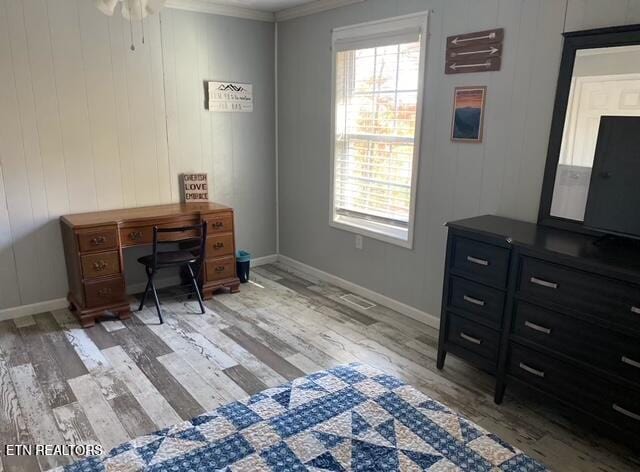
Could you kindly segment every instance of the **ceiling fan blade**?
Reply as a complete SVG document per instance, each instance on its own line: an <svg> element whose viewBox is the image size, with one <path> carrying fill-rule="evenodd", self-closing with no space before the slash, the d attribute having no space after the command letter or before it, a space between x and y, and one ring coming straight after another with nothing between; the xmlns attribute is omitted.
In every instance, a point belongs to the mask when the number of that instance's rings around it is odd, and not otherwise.
<svg viewBox="0 0 640 472"><path fill-rule="evenodd" d="M111 16L113 15L117 4L119 0L94 0L94 4L100 11L106 15Z"/></svg>

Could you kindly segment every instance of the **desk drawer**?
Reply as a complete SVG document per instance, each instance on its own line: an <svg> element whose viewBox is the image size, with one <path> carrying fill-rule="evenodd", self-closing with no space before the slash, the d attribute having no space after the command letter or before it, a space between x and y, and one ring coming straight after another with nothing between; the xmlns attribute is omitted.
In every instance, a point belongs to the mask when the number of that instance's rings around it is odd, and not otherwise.
<svg viewBox="0 0 640 472"><path fill-rule="evenodd" d="M499 332L448 312L447 320L446 342L460 346L486 359L493 361L497 361L499 345Z"/></svg>
<svg viewBox="0 0 640 472"><path fill-rule="evenodd" d="M512 330L514 335L566 355L570 357L611 373L618 375L626 380L640 384L640 338L627 336L603 329L590 323L582 321L520 301L516 306Z"/></svg>
<svg viewBox="0 0 640 472"><path fill-rule="evenodd" d="M489 324L497 328L501 327L502 321L505 293L497 289L463 279L458 277L453 276L450 278L448 304L449 306L461 309L472 314L474 318L486 324Z"/></svg>
<svg viewBox="0 0 640 472"><path fill-rule="evenodd" d="M86 306L89 308L94 308L122 302L125 298L125 288L124 279L121 277L115 277L110 279L87 282L84 283Z"/></svg>
<svg viewBox="0 0 640 472"><path fill-rule="evenodd" d="M508 249L457 236L453 236L450 260L450 269L454 271L459 275L500 288L506 287L510 251Z"/></svg>
<svg viewBox="0 0 640 472"><path fill-rule="evenodd" d="M117 231L115 227L111 228L101 228L93 230L82 230L77 233L78 244L80 252L92 252L108 250L117 248L118 242Z"/></svg>
<svg viewBox="0 0 640 472"><path fill-rule="evenodd" d="M206 253L207 259L234 254L234 240L233 233L224 233L226 234L212 235L207 238L207 242Z"/></svg>
<svg viewBox="0 0 640 472"><path fill-rule="evenodd" d="M508 363L508 373L521 381L538 388L563 400L573 407L577 407L620 428L636 431L640 431L640 391L615 383L608 381L597 375L561 362L554 358L529 349L512 344L510 348Z"/></svg>
<svg viewBox="0 0 640 472"><path fill-rule="evenodd" d="M216 281L235 277L236 273L236 267L235 256L226 257L207 260L206 265L206 277L207 281Z"/></svg>
<svg viewBox="0 0 640 472"><path fill-rule="evenodd" d="M221 213L219 214L210 215L206 217L208 234L231 232L233 231L233 213Z"/></svg>
<svg viewBox="0 0 640 472"><path fill-rule="evenodd" d="M92 278L101 277L121 273L120 264L120 258L118 250L109 252L93 254L89 254L81 256L81 261L83 276L85 279Z"/></svg>
<svg viewBox="0 0 640 472"><path fill-rule="evenodd" d="M120 236L123 247L135 245L139 245L152 244L153 240L153 225L144 226L123 228L120 229ZM178 241L199 238L199 230L190 230L178 233L160 233L158 236L160 241ZM158 225L161 228L176 228L184 226L191 226L199 223L196 221L183 221L170 224Z"/></svg>
<svg viewBox="0 0 640 472"><path fill-rule="evenodd" d="M520 268L518 288L520 293L533 299L550 302L567 308L575 312L596 318L606 323L640 332L640 287L567 267L528 257L522 257Z"/></svg>

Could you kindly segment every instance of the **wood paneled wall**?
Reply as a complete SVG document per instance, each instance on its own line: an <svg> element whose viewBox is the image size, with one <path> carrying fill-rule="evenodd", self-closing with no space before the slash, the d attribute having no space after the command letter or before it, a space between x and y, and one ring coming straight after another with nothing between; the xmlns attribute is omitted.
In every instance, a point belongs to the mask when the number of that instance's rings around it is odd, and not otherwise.
<svg viewBox="0 0 640 472"><path fill-rule="evenodd" d="M562 31L573 30L640 22L640 0L368 0L355 5L281 23L279 27L279 159L280 249L283 254L436 316L440 311L446 236L445 221L489 213L531 221L536 220L562 46ZM330 104L331 74L330 36L332 28L430 9L430 26L415 230L413 251L366 238L363 250L356 250L353 234L329 227ZM445 37L455 34L505 27L503 62L501 71L444 76ZM454 143L450 141L453 88L461 85L486 85L488 89L483 144Z"/></svg>
<svg viewBox="0 0 640 472"><path fill-rule="evenodd" d="M144 22L145 44L141 43L141 25L134 23L135 52L130 51L130 25L118 15L106 18L87 0L0 0L0 309L65 297L66 277L57 217L66 213L157 204L180 200L178 175L183 172L209 172L212 199L236 207L238 247L249 249L257 256L275 253L275 193L273 24L167 9ZM204 107L204 79L245 81L254 83L255 112L245 114L209 113Z"/></svg>

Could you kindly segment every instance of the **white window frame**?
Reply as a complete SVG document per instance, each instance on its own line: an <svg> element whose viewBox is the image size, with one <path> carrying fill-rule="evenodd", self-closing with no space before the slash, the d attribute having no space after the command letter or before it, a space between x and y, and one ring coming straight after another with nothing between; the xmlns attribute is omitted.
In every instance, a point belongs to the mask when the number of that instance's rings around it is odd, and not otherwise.
<svg viewBox="0 0 640 472"><path fill-rule="evenodd" d="M330 196L330 205L329 226L365 236L409 249L413 248L417 191L422 128L422 119L428 36L428 10L417 13L332 29L332 36L331 111ZM415 129L410 198L409 219L406 239L403 238L404 231L392 226L377 222L336 214L334 188L335 166L336 86L336 63L337 49L335 45L336 41L402 33L417 28L420 32L420 51Z"/></svg>

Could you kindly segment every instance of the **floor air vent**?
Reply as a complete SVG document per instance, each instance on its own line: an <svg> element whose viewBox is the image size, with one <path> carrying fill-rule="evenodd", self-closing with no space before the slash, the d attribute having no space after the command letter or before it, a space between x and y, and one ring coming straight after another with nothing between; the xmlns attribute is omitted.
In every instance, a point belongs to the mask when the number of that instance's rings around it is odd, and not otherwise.
<svg viewBox="0 0 640 472"><path fill-rule="evenodd" d="M369 301L356 295L352 294L346 294L340 297L340 298L349 303L355 305L360 308L366 310L376 306L376 305Z"/></svg>

